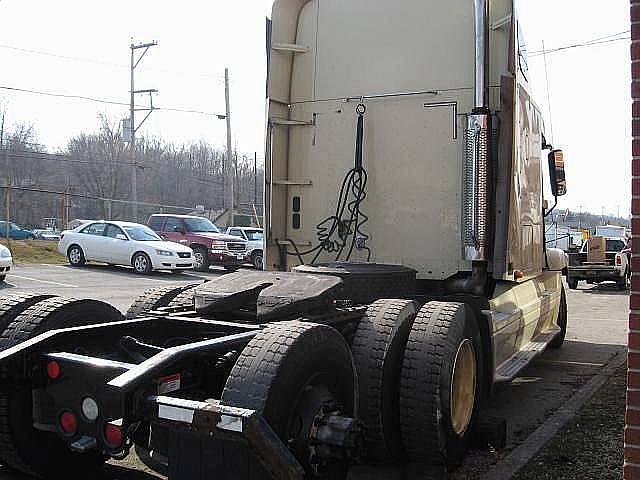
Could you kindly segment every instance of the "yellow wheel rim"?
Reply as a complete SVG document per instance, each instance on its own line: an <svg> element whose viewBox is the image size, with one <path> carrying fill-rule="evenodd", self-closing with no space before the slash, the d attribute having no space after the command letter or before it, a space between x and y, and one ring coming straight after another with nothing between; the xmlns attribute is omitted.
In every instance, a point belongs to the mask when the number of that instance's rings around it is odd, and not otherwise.
<svg viewBox="0 0 640 480"><path fill-rule="evenodd" d="M468 428L472 417L475 402L476 384L476 359L474 347L471 340L465 339L460 344L457 351L453 369L453 374L450 401L450 412L452 428L457 435L463 435Z"/></svg>

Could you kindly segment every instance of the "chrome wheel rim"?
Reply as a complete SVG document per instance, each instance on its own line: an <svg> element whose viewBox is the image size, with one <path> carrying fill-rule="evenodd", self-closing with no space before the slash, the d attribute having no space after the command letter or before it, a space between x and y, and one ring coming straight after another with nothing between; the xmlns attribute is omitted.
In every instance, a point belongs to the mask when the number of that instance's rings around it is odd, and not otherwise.
<svg viewBox="0 0 640 480"><path fill-rule="evenodd" d="M146 257L142 255L140 255L135 258L134 263L134 269L139 272L143 272L146 271L148 264Z"/></svg>
<svg viewBox="0 0 640 480"><path fill-rule="evenodd" d="M469 339L464 339L460 344L457 351L453 369L450 400L450 410L451 424L454 432L460 436L466 432L470 424L475 403L476 383L476 375L477 369L475 351L472 341Z"/></svg>
<svg viewBox="0 0 640 480"><path fill-rule="evenodd" d="M194 267L197 268L201 268L204 263L204 257L202 253L200 252L195 252L194 255Z"/></svg>
<svg viewBox="0 0 640 480"><path fill-rule="evenodd" d="M79 263L81 259L81 256L80 252L78 248L74 248L70 250L69 255L70 263L75 264Z"/></svg>

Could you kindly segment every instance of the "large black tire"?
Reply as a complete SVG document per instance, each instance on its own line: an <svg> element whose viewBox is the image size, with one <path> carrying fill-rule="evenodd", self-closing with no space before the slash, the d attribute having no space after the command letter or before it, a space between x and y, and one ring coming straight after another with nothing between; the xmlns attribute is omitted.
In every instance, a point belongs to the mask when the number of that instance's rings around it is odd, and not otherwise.
<svg viewBox="0 0 640 480"><path fill-rule="evenodd" d="M405 351L400 382L400 418L403 443L410 460L416 462L445 465L451 468L459 465L466 453L481 390L482 380L482 347L479 331L472 310L463 304L448 302L429 302L420 311L413 324ZM458 360L461 369L466 364L473 363L467 376L462 375L458 384L464 386L460 390L454 386L454 373L458 372ZM460 410L453 405L457 398L465 406ZM457 419L464 418L456 427L452 418L455 414ZM466 412L459 417L456 412ZM469 396L464 390L472 390Z"/></svg>
<svg viewBox="0 0 640 480"><path fill-rule="evenodd" d="M76 267L82 266L86 263L86 259L84 253L82 249L79 245L74 244L69 247L67 251L67 257L71 266Z"/></svg>
<svg viewBox="0 0 640 480"><path fill-rule="evenodd" d="M24 311L39 302L55 296L50 294L34 294L8 294L0 297L0 332L4 331L7 326L19 315Z"/></svg>
<svg viewBox="0 0 640 480"><path fill-rule="evenodd" d="M208 256L208 252L206 248L202 247L193 247L194 257L194 270L200 272L208 272L210 264Z"/></svg>
<svg viewBox="0 0 640 480"><path fill-rule="evenodd" d="M305 469L309 478L323 478L338 479L346 474L346 465L342 462L327 466L327 470L320 475L314 473L309 463L310 455L308 441L309 433L316 415L325 401L332 400L340 407L341 414L350 417L355 417L357 413L357 376L351 353L344 339L336 330L329 326L295 321L271 324L253 338L243 351L233 367L222 394L222 402L227 405L247 408L260 411L274 431L285 444L289 445L297 459Z"/></svg>
<svg viewBox="0 0 640 480"><path fill-rule="evenodd" d="M3 464L29 475L47 478L98 478L100 468L104 462L104 456L98 452L82 454L73 453L56 433L40 431L33 428L31 388L26 384L10 385L3 383L0 389L0 458ZM0 335L0 350L4 350L27 340L41 333L52 329L118 321L123 318L119 311L107 304L93 300L80 300L65 298L51 298L39 302L25 310L10 323Z"/></svg>
<svg viewBox="0 0 640 480"><path fill-rule="evenodd" d="M578 283L578 279L569 277L567 277L567 283L570 289L573 290L577 289Z"/></svg>
<svg viewBox="0 0 640 480"><path fill-rule="evenodd" d="M367 308L366 314L359 323L353 340L352 351L358 375L359 393L359 418L365 423L366 431L367 455L374 460L401 459L403 455L400 430L399 409L399 383L404 351L411 328L417 312L417 304L409 300L384 300L377 301Z"/></svg>
<svg viewBox="0 0 640 480"><path fill-rule="evenodd" d="M198 283L194 283L183 285L178 287L174 286L168 286L152 288L147 290L134 301L128 309L124 316L129 320L156 309L167 306L181 293L200 284Z"/></svg>
<svg viewBox="0 0 640 480"><path fill-rule="evenodd" d="M566 297L564 288L561 288L561 293L560 306L557 319L557 323L561 330L559 334L550 342L548 346L552 349L556 349L560 348L563 344L566 336L567 326L567 320L568 314L567 310Z"/></svg>

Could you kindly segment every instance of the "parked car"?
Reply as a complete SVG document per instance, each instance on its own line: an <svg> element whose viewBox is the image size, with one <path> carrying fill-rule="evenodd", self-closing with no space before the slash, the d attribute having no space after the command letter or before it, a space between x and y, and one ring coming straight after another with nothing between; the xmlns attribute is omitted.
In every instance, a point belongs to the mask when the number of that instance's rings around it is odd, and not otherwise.
<svg viewBox="0 0 640 480"><path fill-rule="evenodd" d="M247 242L236 237L224 234L209 220L202 217L182 215L153 214L148 221L148 226L164 239L188 246L194 250L194 270L199 271L208 271L210 265L218 265L230 270L235 270L242 264L250 262L250 258L247 249Z"/></svg>
<svg viewBox="0 0 640 480"><path fill-rule="evenodd" d="M0 245L0 282L4 281L8 272L9 272L12 265L12 257L11 253L9 249L3 245Z"/></svg>
<svg viewBox="0 0 640 480"><path fill-rule="evenodd" d="M116 265L131 265L137 273L146 274L154 270L168 270L176 273L193 268L193 252L190 247L163 240L149 228L144 225L126 222L113 222L98 221L79 226L74 230L62 232L58 248L59 252L67 256L69 263L73 266L82 266L87 261L96 261Z"/></svg>
<svg viewBox="0 0 640 480"><path fill-rule="evenodd" d="M35 236L31 230L25 229L12 222L9 222L9 238L16 240L35 239ZM7 221L0 221L0 237L7 237Z"/></svg>
<svg viewBox="0 0 640 480"><path fill-rule="evenodd" d="M56 241L60 241L60 233L53 229L33 229L32 232L35 238L39 240Z"/></svg>
<svg viewBox="0 0 640 480"><path fill-rule="evenodd" d="M247 241L247 248L252 264L255 268L260 270L263 269L263 231L261 228L249 227L229 227L226 232L228 235L235 236Z"/></svg>

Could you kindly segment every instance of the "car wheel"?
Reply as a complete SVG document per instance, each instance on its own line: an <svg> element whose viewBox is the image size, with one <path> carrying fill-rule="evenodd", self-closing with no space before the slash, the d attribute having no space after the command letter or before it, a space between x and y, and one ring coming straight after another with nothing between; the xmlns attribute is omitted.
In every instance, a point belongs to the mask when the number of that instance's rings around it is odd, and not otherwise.
<svg viewBox="0 0 640 480"><path fill-rule="evenodd" d="M67 256L71 266L76 267L84 265L86 261L84 253L81 247L77 245L72 245L68 250Z"/></svg>
<svg viewBox="0 0 640 480"><path fill-rule="evenodd" d="M256 270L262 270L264 269L263 252L261 251L257 251L252 254L252 264Z"/></svg>
<svg viewBox="0 0 640 480"><path fill-rule="evenodd" d="M207 272L209 269L209 264L208 253L206 249L199 247L193 248L194 254L194 270L200 272Z"/></svg>
<svg viewBox="0 0 640 480"><path fill-rule="evenodd" d="M152 264L150 259L147 254L143 253L144 252L139 252L134 255L132 261L132 265L136 273L143 274L149 274L152 270Z"/></svg>

